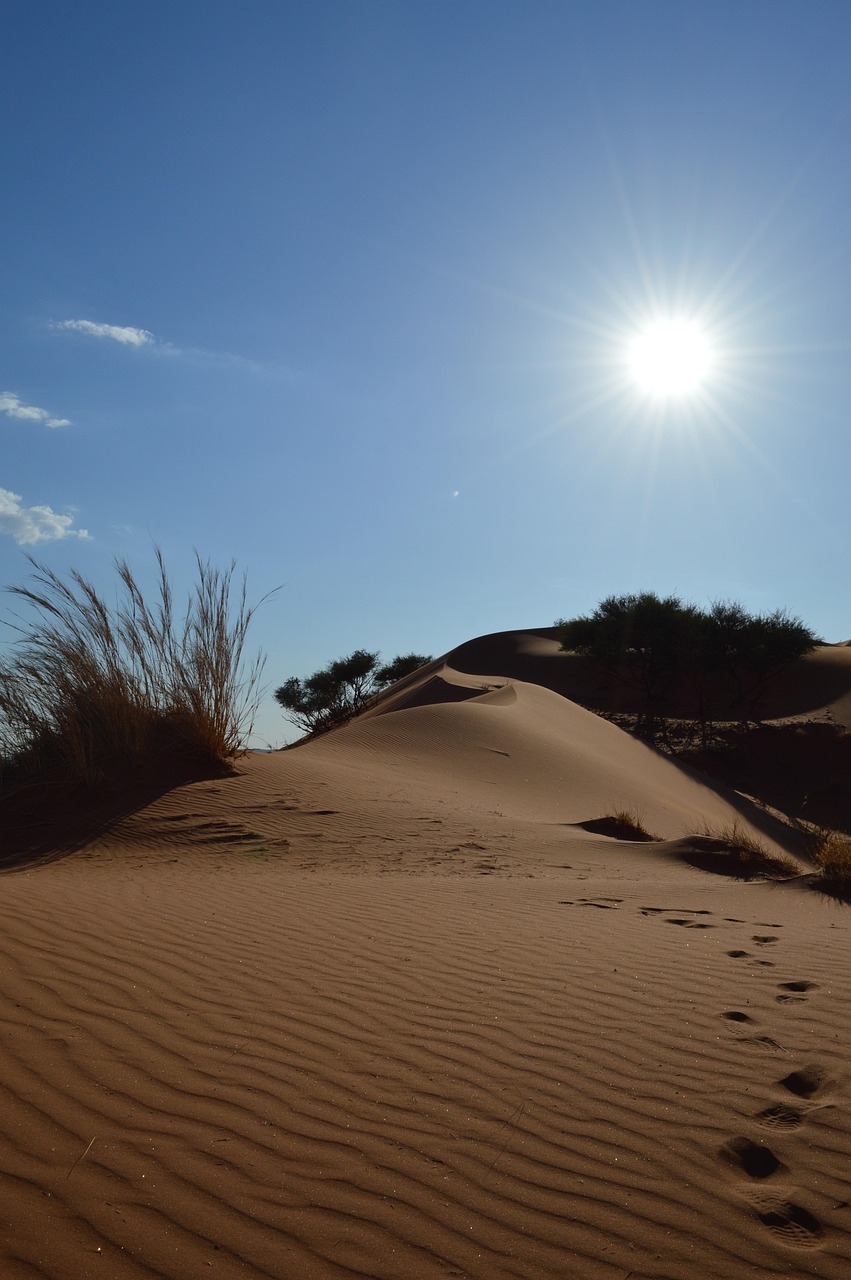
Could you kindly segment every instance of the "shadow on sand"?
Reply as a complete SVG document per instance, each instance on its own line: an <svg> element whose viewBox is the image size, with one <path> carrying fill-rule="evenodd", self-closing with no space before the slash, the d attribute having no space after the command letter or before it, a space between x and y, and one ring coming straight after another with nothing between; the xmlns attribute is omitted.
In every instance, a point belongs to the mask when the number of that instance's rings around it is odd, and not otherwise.
<svg viewBox="0 0 851 1280"><path fill-rule="evenodd" d="M168 757L157 761L127 764L112 768L104 778L94 785L70 783L58 776L24 782L0 795L0 873L28 870L66 857L103 835L124 819L146 807L171 790L190 783L233 776L233 767L212 764L208 761Z"/></svg>

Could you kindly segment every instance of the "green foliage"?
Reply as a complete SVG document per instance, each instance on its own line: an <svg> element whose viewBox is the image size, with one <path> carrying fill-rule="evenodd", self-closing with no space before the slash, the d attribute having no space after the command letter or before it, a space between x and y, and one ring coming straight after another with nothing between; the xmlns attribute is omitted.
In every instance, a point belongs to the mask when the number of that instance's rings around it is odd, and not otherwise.
<svg viewBox="0 0 851 1280"><path fill-rule="evenodd" d="M377 692L431 661L430 656L414 654L399 655L388 664L380 666L380 653L357 649L349 656L331 662L304 680L292 677L276 690L274 696L288 717L303 733L314 736L343 724L364 709Z"/></svg>
<svg viewBox="0 0 851 1280"><path fill-rule="evenodd" d="M589 617L557 622L562 649L591 656L643 696L643 729L650 737L671 686L693 652L699 621L698 611L675 596L661 598L650 592L606 597Z"/></svg>
<svg viewBox="0 0 851 1280"><path fill-rule="evenodd" d="M399 655L389 663L379 668L376 673L376 685L380 688L384 688L406 677L432 661L431 656L412 653L404 655Z"/></svg>
<svg viewBox="0 0 851 1280"><path fill-rule="evenodd" d="M799 619L780 609L768 614L749 615L738 602L718 601L701 617L701 642L700 657L706 670L724 674L735 690L734 699L744 719L752 718L773 676L813 649L819 638Z"/></svg>
<svg viewBox="0 0 851 1280"><path fill-rule="evenodd" d="M119 590L116 605L107 604L88 581L72 569L65 580L32 558L32 585L10 589L32 613L31 620L15 627L20 637L10 658L0 663L0 767L25 776L58 766L70 780L96 781L112 762L139 760L172 747L220 762L240 751L250 733L259 699L263 658L244 664L246 635L256 607L247 603L245 581L233 601L233 564L222 573L196 555L197 577L182 620L176 619L172 590L161 554L157 549L158 599L148 602L125 561L116 562Z"/></svg>
<svg viewBox="0 0 851 1280"><path fill-rule="evenodd" d="M753 616L735 601L714 602L707 612L671 596L661 598L650 592L606 597L589 616L557 622L562 649L589 656L643 696L642 731L651 738L672 687L682 677L687 677L695 715L705 724L710 711L710 689L722 689L744 720L754 716L772 678L785 667L812 650L819 641L816 635L799 620L783 610Z"/></svg>

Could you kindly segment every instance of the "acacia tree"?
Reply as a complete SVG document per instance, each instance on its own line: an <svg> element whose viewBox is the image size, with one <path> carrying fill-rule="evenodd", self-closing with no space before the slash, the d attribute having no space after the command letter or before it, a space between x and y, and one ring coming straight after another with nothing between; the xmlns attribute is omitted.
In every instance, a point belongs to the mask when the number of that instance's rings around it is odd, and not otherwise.
<svg viewBox="0 0 851 1280"><path fill-rule="evenodd" d="M725 676L732 693L734 705L744 721L754 718L773 678L789 665L812 650L819 642L819 637L798 618L781 609L758 615L749 615L739 603L730 601L715 601L703 619L702 634L703 662L707 669Z"/></svg>
<svg viewBox="0 0 851 1280"><path fill-rule="evenodd" d="M688 676L694 714L705 730L712 710L712 691L720 684L744 721L754 717L772 679L784 668L813 649L820 640L801 620L782 610L752 616L736 601L715 602L707 612L683 603L679 598L646 592L604 598L591 615L557 623L562 649L587 655L642 695L643 709L638 729L652 739L672 686L679 676Z"/></svg>
<svg viewBox="0 0 851 1280"><path fill-rule="evenodd" d="M430 656L415 654L400 655L384 666L380 666L380 653L357 649L348 656L331 662L304 680L292 676L273 694L290 720L307 735L315 736L345 723L365 708L371 697L386 687L431 661Z"/></svg>
<svg viewBox="0 0 851 1280"><path fill-rule="evenodd" d="M652 739L667 697L676 678L686 668L694 651L694 640L698 626L698 615L693 606L685 605L676 595L662 598L650 592L605 597L590 616L557 622L562 649L587 655L640 694L642 702L640 730Z"/></svg>
<svg viewBox="0 0 851 1280"><path fill-rule="evenodd" d="M375 674L376 687L382 689L404 678L433 660L430 656L413 653L398 655L389 663L379 668Z"/></svg>

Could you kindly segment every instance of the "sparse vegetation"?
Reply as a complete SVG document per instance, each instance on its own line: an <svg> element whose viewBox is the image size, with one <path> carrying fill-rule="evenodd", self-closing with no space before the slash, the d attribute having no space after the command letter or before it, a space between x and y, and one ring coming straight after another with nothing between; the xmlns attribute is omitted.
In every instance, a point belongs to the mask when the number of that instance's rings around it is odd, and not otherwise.
<svg viewBox="0 0 851 1280"><path fill-rule="evenodd" d="M432 660L429 656L412 653L398 656L389 663L381 667L379 653L356 649L350 656L333 661L304 680L292 677L276 690L274 696L290 720L306 735L315 736L345 723L365 708L374 695Z"/></svg>
<svg viewBox="0 0 851 1280"><path fill-rule="evenodd" d="M557 621L562 649L592 658L608 676L638 695L638 733L655 741L675 689L684 709L701 726L701 736L705 743L708 727L725 709L733 711L743 723L756 719L772 680L788 665L812 650L820 640L802 621L783 610L752 616L736 602L714 602L708 611L684 603L676 596L661 598L650 591L605 598L589 616Z"/></svg>
<svg viewBox="0 0 851 1280"><path fill-rule="evenodd" d="M742 828L737 823L719 828L706 827L695 836L686 838L681 856L690 864L705 870L744 879L766 878L777 880L791 879L801 874L798 864L790 857L772 852L761 840Z"/></svg>
<svg viewBox="0 0 851 1280"><path fill-rule="evenodd" d="M721 674L734 694L732 699L743 721L756 718L759 707L774 676L814 648L820 639L800 620L781 608L767 614L751 615L736 601L716 601L708 612L700 614L700 639L696 667L705 673Z"/></svg>
<svg viewBox="0 0 851 1280"><path fill-rule="evenodd" d="M222 572L196 554L197 575L182 618L176 616L173 593L161 553L156 549L157 598L149 603L126 561L117 561L118 601L112 607L81 574L72 569L65 579L32 558L31 584L9 589L25 605L32 618L13 624L19 638L9 657L0 662L0 782L28 778L57 770L66 780L96 782L108 766L177 751L221 763L245 748L261 694L262 655L245 663L246 636L257 606L248 604L245 579L234 592L234 563Z"/></svg>
<svg viewBox="0 0 851 1280"><path fill-rule="evenodd" d="M814 882L814 887L831 896L847 901L851 901L851 838L845 834L825 828L813 827L809 830L810 840L810 849L819 873Z"/></svg>
<svg viewBox="0 0 851 1280"><path fill-rule="evenodd" d="M694 647L693 638L698 626L696 610L672 596L663 599L650 592L605 598L590 616L557 621L562 649L586 655L594 659L610 674L615 674L640 696L642 708L641 727L642 734L652 739L670 689Z"/></svg>
<svg viewBox="0 0 851 1280"><path fill-rule="evenodd" d="M660 837L653 835L644 825L639 814L631 810L625 809L620 809L611 814L584 824L585 828L596 833L625 841L642 842L658 841Z"/></svg>

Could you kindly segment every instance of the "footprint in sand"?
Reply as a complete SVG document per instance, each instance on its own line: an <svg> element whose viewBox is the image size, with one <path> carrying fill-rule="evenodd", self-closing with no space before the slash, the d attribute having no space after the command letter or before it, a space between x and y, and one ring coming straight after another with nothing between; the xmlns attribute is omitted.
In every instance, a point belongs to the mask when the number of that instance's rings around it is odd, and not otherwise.
<svg viewBox="0 0 851 1280"><path fill-rule="evenodd" d="M801 1002L807 999L806 993L819 987L816 982L805 980L798 980L779 984L781 993L774 998L780 1002Z"/></svg>
<svg viewBox="0 0 851 1280"><path fill-rule="evenodd" d="M797 1097L806 1101L814 1097L825 1085L828 1076L817 1066L810 1066L792 1072L777 1082L778 1086ZM780 1102L761 1111L755 1117L757 1122L767 1129L797 1129L806 1119L806 1110L786 1102Z"/></svg>
<svg viewBox="0 0 851 1280"><path fill-rule="evenodd" d="M788 1246L803 1248L814 1248L820 1244L824 1232L821 1224L815 1216L802 1206L787 1200L767 1200L757 1207L756 1211L760 1221L770 1229L780 1242Z"/></svg>
<svg viewBox="0 0 851 1280"><path fill-rule="evenodd" d="M766 946L774 944L779 940L777 936L773 935L753 935L752 940L757 946Z"/></svg>
<svg viewBox="0 0 851 1280"><path fill-rule="evenodd" d="M760 1125L768 1129L781 1129L792 1130L798 1128L803 1123L805 1116L800 1109L785 1103L780 1103L765 1109L757 1114L755 1118Z"/></svg>
<svg viewBox="0 0 851 1280"><path fill-rule="evenodd" d="M726 953L729 957L737 959L744 958L752 959L751 953L745 949L737 948L726 951ZM767 959L752 958L754 966L767 967L775 967L775 962ZM771 937L764 936L754 938L753 941L762 946L769 945L778 940Z"/></svg>
<svg viewBox="0 0 851 1280"><path fill-rule="evenodd" d="M755 1142L743 1136L738 1136L733 1138L721 1148L720 1153L724 1159L750 1178L756 1180L763 1180L786 1170L786 1166L779 1160L767 1145Z"/></svg>
<svg viewBox="0 0 851 1280"><path fill-rule="evenodd" d="M667 913L671 912L680 915L700 916L713 914L709 909L673 908L645 907L640 909L641 914L648 916Z"/></svg>
<svg viewBox="0 0 851 1280"><path fill-rule="evenodd" d="M719 1016L733 1024L756 1026L758 1021L741 1010L730 1010L722 1012ZM771 1037L767 1035L747 1035L738 1037L740 1040L758 1044L762 1044L774 1049L786 1052L783 1046Z"/></svg>
<svg viewBox="0 0 851 1280"><path fill-rule="evenodd" d="M564 900L560 901L559 905L573 905L593 907L601 909L615 909L622 903L622 899L614 898L600 897L594 899Z"/></svg>
<svg viewBox="0 0 851 1280"><path fill-rule="evenodd" d="M778 1082L780 1086L797 1096L808 1099L812 1097L823 1088L827 1078L824 1072L818 1066L811 1066L790 1073Z"/></svg>
<svg viewBox="0 0 851 1280"><path fill-rule="evenodd" d="M791 1200L757 1192L754 1198L755 1213L761 1222L771 1230L781 1243L791 1247L812 1248L819 1244L824 1233L821 1223L809 1210ZM720 1149L720 1156L754 1183L762 1183L776 1176L788 1172L787 1168L767 1145L742 1136L733 1138Z"/></svg>

